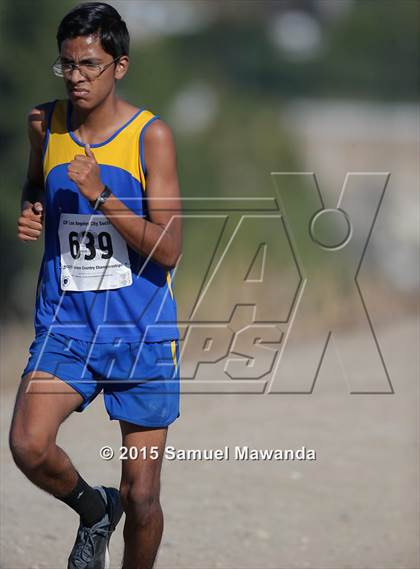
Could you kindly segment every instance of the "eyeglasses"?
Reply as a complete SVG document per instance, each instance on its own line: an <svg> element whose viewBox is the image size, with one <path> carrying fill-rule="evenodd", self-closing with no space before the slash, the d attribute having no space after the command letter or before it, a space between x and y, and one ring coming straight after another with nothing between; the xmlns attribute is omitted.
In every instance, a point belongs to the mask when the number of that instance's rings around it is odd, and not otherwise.
<svg viewBox="0 0 420 569"><path fill-rule="evenodd" d="M109 64L86 63L78 64L71 62L63 62L59 56L52 66L52 69L55 76L60 77L69 77L76 68L84 78L88 80L92 80L96 79L109 67L120 59L119 57L114 59Z"/></svg>

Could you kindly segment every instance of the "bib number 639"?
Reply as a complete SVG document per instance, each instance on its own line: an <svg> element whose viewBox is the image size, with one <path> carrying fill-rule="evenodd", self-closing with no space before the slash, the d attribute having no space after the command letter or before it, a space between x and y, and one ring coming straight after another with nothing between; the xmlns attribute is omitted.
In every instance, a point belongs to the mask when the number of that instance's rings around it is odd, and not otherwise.
<svg viewBox="0 0 420 569"><path fill-rule="evenodd" d="M82 248L85 250L84 259L89 261L95 258L98 251L98 249L101 253L100 257L103 259L110 259L113 255L112 237L109 233L105 231L95 234L89 231L75 232L77 231L72 231L68 234L70 253L73 259L80 259L82 252Z"/></svg>

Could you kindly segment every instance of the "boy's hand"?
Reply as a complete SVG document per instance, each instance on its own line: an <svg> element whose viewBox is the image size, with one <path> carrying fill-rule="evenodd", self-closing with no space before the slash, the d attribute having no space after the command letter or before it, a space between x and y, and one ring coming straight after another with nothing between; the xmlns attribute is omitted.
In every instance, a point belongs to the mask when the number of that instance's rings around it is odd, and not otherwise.
<svg viewBox="0 0 420 569"><path fill-rule="evenodd" d="M77 185L81 193L90 201L95 201L99 195L104 189L105 185L101 182L100 175L100 169L95 157L90 148L89 144L85 144L85 155L76 155L68 167L67 173L69 178Z"/></svg>
<svg viewBox="0 0 420 569"><path fill-rule="evenodd" d="M32 203L28 201L24 201L22 207L22 211L18 221L18 238L23 241L36 241L41 234L43 226L43 206L41 202Z"/></svg>

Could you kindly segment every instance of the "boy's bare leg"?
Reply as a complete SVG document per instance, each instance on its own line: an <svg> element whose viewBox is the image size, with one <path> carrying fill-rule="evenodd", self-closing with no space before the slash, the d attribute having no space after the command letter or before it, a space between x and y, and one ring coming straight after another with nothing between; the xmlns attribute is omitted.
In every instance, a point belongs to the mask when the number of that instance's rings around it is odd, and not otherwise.
<svg viewBox="0 0 420 569"><path fill-rule="evenodd" d="M35 485L47 492L56 496L66 496L76 484L78 474L70 459L63 449L56 445L56 438L59 427L70 414L80 405L83 400L82 396L66 383L46 372L31 372L22 378L17 394L9 436L9 442L12 455L17 466ZM48 380L49 383L32 381L37 379Z"/></svg>
<svg viewBox="0 0 420 569"><path fill-rule="evenodd" d="M167 428L144 428L120 420L122 436L122 445L129 448L136 446L139 450L137 459L122 460L122 475L120 489L121 498L126 516L124 531L125 548L122 569L152 569L161 540L163 529L163 515L159 499L160 493L160 478L162 461L167 435ZM158 458L156 458L152 447L157 449ZM147 451L139 451L144 447Z"/></svg>

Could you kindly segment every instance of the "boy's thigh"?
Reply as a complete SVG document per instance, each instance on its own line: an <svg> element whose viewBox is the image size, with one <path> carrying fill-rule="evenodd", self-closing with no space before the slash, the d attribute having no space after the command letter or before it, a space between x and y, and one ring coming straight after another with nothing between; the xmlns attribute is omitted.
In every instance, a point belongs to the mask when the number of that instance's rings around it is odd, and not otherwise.
<svg viewBox="0 0 420 569"><path fill-rule="evenodd" d="M157 428L141 427L125 421L120 421L120 425L122 438L121 455L122 472L121 479L121 490L123 497L129 491L133 492L139 498L145 495L154 494L159 494L161 467L164 454L168 428Z"/></svg>
<svg viewBox="0 0 420 569"><path fill-rule="evenodd" d="M12 438L21 437L35 437L50 440L54 439L61 424L70 414L80 406L83 401L83 397L71 387L50 373L39 371L27 372L22 378L16 396L11 425L11 432Z"/></svg>

